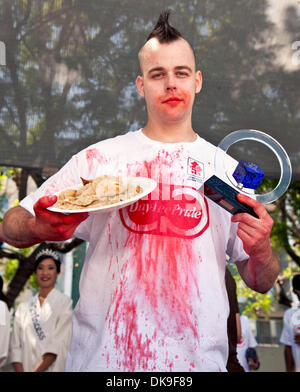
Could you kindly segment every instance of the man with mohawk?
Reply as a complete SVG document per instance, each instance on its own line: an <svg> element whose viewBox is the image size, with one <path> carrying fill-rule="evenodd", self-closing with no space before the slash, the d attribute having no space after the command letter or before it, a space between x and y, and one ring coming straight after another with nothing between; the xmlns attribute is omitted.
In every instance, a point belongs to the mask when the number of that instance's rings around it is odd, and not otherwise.
<svg viewBox="0 0 300 392"><path fill-rule="evenodd" d="M279 270L278 262L272 251L269 238L273 223L265 208L258 202L241 194L238 199L253 208L259 218L244 214L232 215L197 192L205 171L213 159L216 148L198 135L192 128L192 111L195 95L201 91L202 75L196 68L194 52L191 46L168 21L169 13L164 11L138 54L141 74L136 79L137 91L145 100L148 118L144 128L97 143L78 153L56 174L44 183L38 191L24 199L19 206L7 212L3 226L3 236L6 242L21 247L44 241L62 241L74 235L89 242L86 258L80 281L80 299L75 309L73 320L73 334L66 367L68 371L225 371L228 353L227 336L227 319L229 311L224 279L227 254L249 287L260 292L266 292L272 287ZM153 178L159 184L153 194L131 206L105 214L88 215L84 213L65 216L46 209L57 201L53 193L80 182L80 178L95 178L101 174L113 174L119 176L140 176Z"/></svg>

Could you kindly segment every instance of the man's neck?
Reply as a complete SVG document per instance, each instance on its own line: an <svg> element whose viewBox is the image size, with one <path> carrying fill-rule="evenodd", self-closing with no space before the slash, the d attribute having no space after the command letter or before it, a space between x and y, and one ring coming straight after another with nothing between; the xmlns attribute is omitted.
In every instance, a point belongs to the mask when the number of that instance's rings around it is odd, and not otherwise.
<svg viewBox="0 0 300 392"><path fill-rule="evenodd" d="M162 125L152 124L148 122L146 126L141 130L148 138L165 143L193 142L197 139L197 135L194 131L190 125L187 126L183 124Z"/></svg>

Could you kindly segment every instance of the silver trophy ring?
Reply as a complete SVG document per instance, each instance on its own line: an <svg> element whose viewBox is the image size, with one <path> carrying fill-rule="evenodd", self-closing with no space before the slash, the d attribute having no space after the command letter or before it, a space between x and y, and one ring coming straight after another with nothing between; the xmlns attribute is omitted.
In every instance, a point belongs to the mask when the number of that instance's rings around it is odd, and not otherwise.
<svg viewBox="0 0 300 392"><path fill-rule="evenodd" d="M218 153L219 149L227 153L228 148L239 141L246 140L253 140L264 144L273 151L279 161L281 172L279 181L276 187L268 193L262 194L250 194L242 189L240 189L235 186L239 192L247 195L253 198L263 204L271 203L280 198L280 196L284 194L288 188L291 181L292 169L290 160L284 148L271 136L261 131L250 129L245 130L239 130L231 133L221 140L218 146L215 158L215 169L217 173L223 171L221 159L222 154Z"/></svg>

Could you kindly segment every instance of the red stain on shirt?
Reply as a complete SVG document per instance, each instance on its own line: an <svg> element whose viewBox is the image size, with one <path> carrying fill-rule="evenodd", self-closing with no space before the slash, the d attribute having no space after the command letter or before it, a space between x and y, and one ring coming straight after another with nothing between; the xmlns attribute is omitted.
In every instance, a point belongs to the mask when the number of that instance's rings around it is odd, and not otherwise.
<svg viewBox="0 0 300 392"><path fill-rule="evenodd" d="M99 150L95 148L91 148L86 150L86 158L88 166L89 173L92 173L94 166L95 161L99 164L104 163L106 160L103 155L102 156Z"/></svg>
<svg viewBox="0 0 300 392"><path fill-rule="evenodd" d="M157 370L156 363L165 364L165 369L173 370L175 361L178 360L178 354L173 357L164 345L165 339L187 340L192 347L199 343L197 322L198 316L195 312L195 301L202 301L197 281L198 267L202 260L200 255L193 252L193 240L178 236L167 236L162 233L136 233L129 230L124 248L130 255L122 266L121 279L114 293L107 316L111 335L118 354L118 365L120 369L131 371L144 370L153 371ZM173 176L169 169L171 164L180 156L180 150L174 153L160 152L157 157L150 162L144 162L142 167L130 168L129 175L145 175L145 170L148 177L158 180L168 175L171 182ZM182 230L189 229L190 225L181 225ZM151 219L151 213L144 219ZM189 216L186 220L193 218Z"/></svg>
<svg viewBox="0 0 300 392"><path fill-rule="evenodd" d="M161 236L156 236L129 234L127 245L132 251L131 256L123 266L122 274L123 278L115 292L109 317L109 323L116 347L120 353L120 368L132 371L138 369L155 370L155 359L157 355L156 351L159 347L158 332L161 339L170 337L176 339L187 339L199 342L197 327L197 316L193 310L193 302L196 296L200 302L201 298L197 284L196 268L198 260L192 252L190 241L177 238L165 238ZM141 313L147 318L149 323L155 326L155 332L151 335L144 335L144 317L140 318ZM165 357L170 371L174 365L172 358Z"/></svg>
<svg viewBox="0 0 300 392"><path fill-rule="evenodd" d="M132 371L139 369L156 371L155 360L158 355L157 351L163 343L158 340L158 332L161 340L165 337L184 339L199 341L197 326L197 316L194 312L193 307L195 296L201 301L201 297L197 283L197 263L201 263L201 257L195 257L189 240L179 238L150 235L139 235L129 232L126 247L131 249L130 257L123 266L122 271L123 278L118 287L113 298L109 321L112 336L114 336L115 345L120 354L119 363L120 368ZM147 322L155 327L154 333L148 335L144 333L144 326ZM175 361L169 355L164 359L168 364L167 368L172 369Z"/></svg>

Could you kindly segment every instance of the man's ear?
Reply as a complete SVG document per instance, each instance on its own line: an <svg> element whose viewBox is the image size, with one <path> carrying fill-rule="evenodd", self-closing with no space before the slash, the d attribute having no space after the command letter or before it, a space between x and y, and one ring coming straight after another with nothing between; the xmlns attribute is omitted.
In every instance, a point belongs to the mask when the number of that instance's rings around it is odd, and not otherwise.
<svg viewBox="0 0 300 392"><path fill-rule="evenodd" d="M196 71L196 91L194 92L199 93L201 91L202 87L202 75L201 71Z"/></svg>
<svg viewBox="0 0 300 392"><path fill-rule="evenodd" d="M139 75L136 80L136 84L139 95L144 98L144 86L143 77L140 75Z"/></svg>

